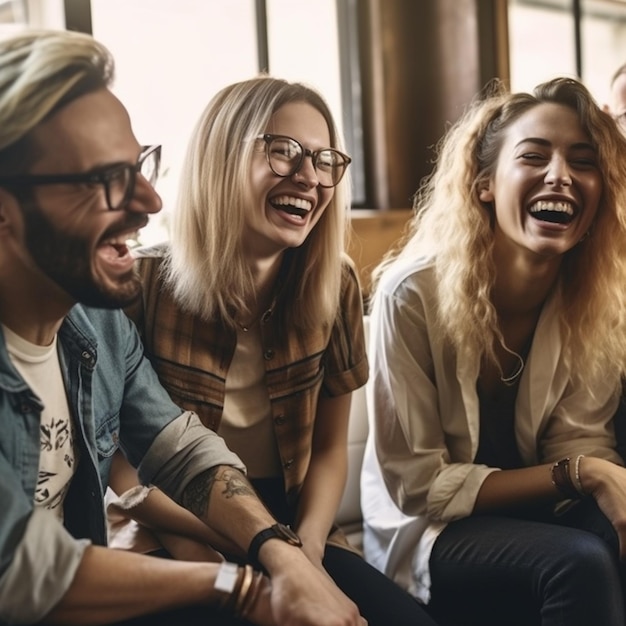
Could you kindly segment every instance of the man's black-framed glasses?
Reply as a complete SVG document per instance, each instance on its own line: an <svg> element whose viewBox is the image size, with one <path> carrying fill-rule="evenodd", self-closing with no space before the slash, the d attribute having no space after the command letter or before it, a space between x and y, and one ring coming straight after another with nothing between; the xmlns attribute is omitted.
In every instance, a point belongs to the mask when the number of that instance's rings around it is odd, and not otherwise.
<svg viewBox="0 0 626 626"><path fill-rule="evenodd" d="M71 174L18 175L4 177L0 176L0 185L9 188L21 188L42 185L69 184L94 185L103 185L108 208L113 211L122 209L129 203L133 196L135 188L137 173L141 174L153 187L156 182L159 172L161 153L161 145L142 146L142 151L135 164L119 163L94 170L90 172Z"/></svg>
<svg viewBox="0 0 626 626"><path fill-rule="evenodd" d="M305 148L296 140L288 136L265 133L256 138L265 142L265 152L268 163L273 173L280 177L290 177L300 170L304 162L305 157L311 157L320 186L326 188L334 187L340 182L351 160L349 156L332 148L326 148L314 151Z"/></svg>

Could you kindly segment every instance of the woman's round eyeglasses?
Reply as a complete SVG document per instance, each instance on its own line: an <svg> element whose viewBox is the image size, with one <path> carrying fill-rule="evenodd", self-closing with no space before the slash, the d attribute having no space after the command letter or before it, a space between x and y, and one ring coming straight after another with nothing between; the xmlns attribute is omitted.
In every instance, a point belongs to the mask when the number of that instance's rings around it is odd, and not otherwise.
<svg viewBox="0 0 626 626"><path fill-rule="evenodd" d="M265 142L265 152L268 163L273 173L280 177L290 177L299 171L302 167L306 157L311 157L318 180L319 186L326 188L334 187L340 182L351 160L349 156L332 148L325 148L314 151L305 148L296 140L288 136L265 133L256 138Z"/></svg>

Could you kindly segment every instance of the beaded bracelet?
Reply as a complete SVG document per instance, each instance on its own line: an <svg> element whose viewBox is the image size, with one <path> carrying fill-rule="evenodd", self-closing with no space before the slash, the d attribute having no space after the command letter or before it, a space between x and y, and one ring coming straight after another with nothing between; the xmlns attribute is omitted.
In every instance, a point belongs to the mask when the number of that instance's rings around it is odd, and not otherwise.
<svg viewBox="0 0 626 626"><path fill-rule="evenodd" d="M587 493L584 490L580 476L580 463L582 458L585 456L581 454L577 456L575 463L575 487L581 497L586 497Z"/></svg>

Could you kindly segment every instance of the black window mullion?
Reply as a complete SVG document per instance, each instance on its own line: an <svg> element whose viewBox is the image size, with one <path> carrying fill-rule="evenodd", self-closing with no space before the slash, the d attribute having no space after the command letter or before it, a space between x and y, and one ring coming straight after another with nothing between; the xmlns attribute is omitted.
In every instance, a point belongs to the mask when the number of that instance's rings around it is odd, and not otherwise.
<svg viewBox="0 0 626 626"><path fill-rule="evenodd" d="M267 9L266 0L255 0L256 25L257 37L258 69L260 73L269 73L269 50L268 39L267 16Z"/></svg>
<svg viewBox="0 0 626 626"><path fill-rule="evenodd" d="M574 25L575 56L576 70L577 75L580 79L583 75L582 58L582 50L581 19L582 15L581 6L581 0L572 0L572 9Z"/></svg>
<svg viewBox="0 0 626 626"><path fill-rule="evenodd" d="M66 29L71 31L75 31L93 35L91 8L91 4L90 0L64 0L65 21Z"/></svg>
<svg viewBox="0 0 626 626"><path fill-rule="evenodd" d="M343 128L347 149L353 159L351 174L353 186L353 205L364 205L366 201L366 194L363 137L362 92L361 71L359 49L359 38L357 0L336 0L337 7L338 39Z"/></svg>

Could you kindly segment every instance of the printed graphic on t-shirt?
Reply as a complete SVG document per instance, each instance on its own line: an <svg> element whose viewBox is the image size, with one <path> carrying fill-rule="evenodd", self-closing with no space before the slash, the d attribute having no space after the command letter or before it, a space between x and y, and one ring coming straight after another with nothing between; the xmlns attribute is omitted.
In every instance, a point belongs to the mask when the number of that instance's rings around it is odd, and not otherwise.
<svg viewBox="0 0 626 626"><path fill-rule="evenodd" d="M75 461L73 441L72 423L70 419L49 417L50 419L42 422L40 428L40 464L35 499L35 504L54 510L62 504L73 474Z"/></svg>
<svg viewBox="0 0 626 626"><path fill-rule="evenodd" d="M64 515L63 502L76 468L78 451L74 448L75 436L75 427L70 411L57 348L58 338L56 334L50 344L43 346L29 342L6 327L0 324L0 331L4 336L7 348L12 362L29 387L33 395L38 397L42 406L40 417L40 453L38 478L34 496L34 504L52 510L62 522Z"/></svg>

